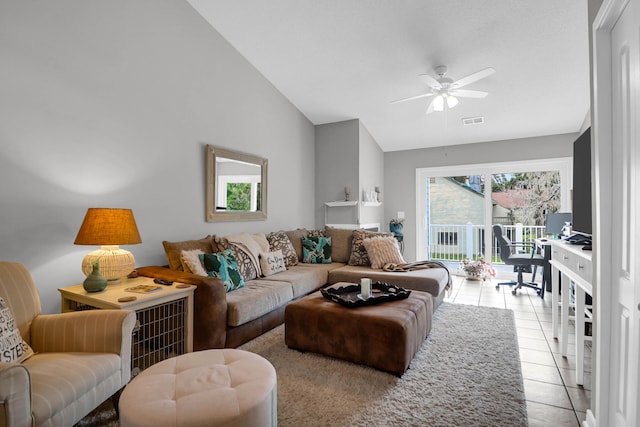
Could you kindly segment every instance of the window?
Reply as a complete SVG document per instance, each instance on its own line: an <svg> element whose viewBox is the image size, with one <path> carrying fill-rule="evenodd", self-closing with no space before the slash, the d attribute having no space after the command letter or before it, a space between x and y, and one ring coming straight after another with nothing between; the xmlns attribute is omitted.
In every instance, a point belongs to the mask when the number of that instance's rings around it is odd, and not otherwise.
<svg viewBox="0 0 640 427"><path fill-rule="evenodd" d="M216 209L221 210L244 211L254 212L261 210L260 202L261 200L261 187L260 176L221 176L218 177L218 187Z"/></svg>

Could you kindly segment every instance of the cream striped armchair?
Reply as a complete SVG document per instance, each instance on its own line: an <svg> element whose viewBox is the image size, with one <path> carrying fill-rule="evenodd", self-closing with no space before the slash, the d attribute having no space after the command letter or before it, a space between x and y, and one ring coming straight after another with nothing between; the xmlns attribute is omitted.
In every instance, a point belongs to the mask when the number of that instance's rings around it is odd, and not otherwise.
<svg viewBox="0 0 640 427"><path fill-rule="evenodd" d="M35 354L21 363L0 363L0 426L72 426L104 401L124 387L130 379L131 369L131 335L136 320L134 312L122 310L96 310L48 315L42 315L39 297L30 274L24 266L18 263L0 262L0 295L11 310L22 337L31 347Z"/></svg>

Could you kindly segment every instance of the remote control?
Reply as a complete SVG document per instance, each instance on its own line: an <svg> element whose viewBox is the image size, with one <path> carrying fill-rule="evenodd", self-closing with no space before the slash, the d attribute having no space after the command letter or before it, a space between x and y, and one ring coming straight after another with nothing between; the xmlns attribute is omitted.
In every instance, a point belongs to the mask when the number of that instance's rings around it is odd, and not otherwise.
<svg viewBox="0 0 640 427"><path fill-rule="evenodd" d="M155 283L167 286L171 286L173 283L174 282L167 280L159 279L155 278L157 279L154 279L154 283Z"/></svg>

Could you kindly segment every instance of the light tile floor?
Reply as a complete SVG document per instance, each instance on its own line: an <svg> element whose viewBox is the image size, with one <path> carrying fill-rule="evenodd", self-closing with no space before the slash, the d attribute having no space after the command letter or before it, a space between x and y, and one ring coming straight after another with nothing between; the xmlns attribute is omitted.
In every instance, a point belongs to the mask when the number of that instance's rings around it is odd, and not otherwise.
<svg viewBox="0 0 640 427"><path fill-rule="evenodd" d="M454 276L454 285L451 294L444 299L448 302L510 309L514 311L528 414L529 426L533 427L564 426L579 427L586 416L586 410L590 407L591 391L591 354L589 342L585 351L585 386L578 386L575 381L576 368L575 363L575 332L572 324L569 328L568 358L562 357L560 341L552 337L552 323L551 292L546 293L544 299L540 298L533 289L522 288L513 296L509 286L501 286L498 291L495 284L506 280L508 275L486 281L471 281L459 276ZM530 275L525 275L525 280L529 280Z"/></svg>

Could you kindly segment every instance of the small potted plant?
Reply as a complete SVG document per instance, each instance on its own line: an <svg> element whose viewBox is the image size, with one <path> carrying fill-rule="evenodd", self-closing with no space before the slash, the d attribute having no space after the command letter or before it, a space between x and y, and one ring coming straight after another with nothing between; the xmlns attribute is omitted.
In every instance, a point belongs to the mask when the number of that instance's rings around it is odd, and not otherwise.
<svg viewBox="0 0 640 427"><path fill-rule="evenodd" d="M390 231L395 234L402 234L402 231L404 219L398 219L394 218L389 222Z"/></svg>

